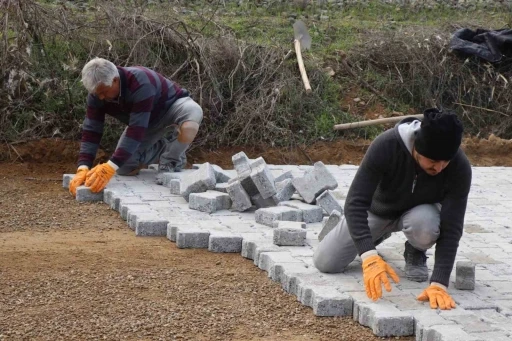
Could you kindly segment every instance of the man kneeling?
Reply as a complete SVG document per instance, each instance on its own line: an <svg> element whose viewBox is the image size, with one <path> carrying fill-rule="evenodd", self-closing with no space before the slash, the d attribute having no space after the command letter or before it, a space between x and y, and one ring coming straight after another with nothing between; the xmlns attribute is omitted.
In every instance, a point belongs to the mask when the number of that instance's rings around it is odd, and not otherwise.
<svg viewBox="0 0 512 341"><path fill-rule="evenodd" d="M314 264L321 272L332 273L342 272L358 253L361 257L366 294L375 301L382 296L382 283L391 292L387 274L396 282L400 280L394 271L379 255L375 247L394 232L402 231L406 237L404 257L406 278L420 282L427 281L428 277L426 250L436 244L435 263L429 286L417 298L422 301L429 301L432 308L450 309L456 306L447 289L462 232L465 213L472 175L470 164L460 147L463 130L462 124L454 113L444 113L434 109L425 110L422 121L411 118L404 119L393 128L379 135L371 144L353 180L346 199L344 219L320 243L314 254Z"/></svg>

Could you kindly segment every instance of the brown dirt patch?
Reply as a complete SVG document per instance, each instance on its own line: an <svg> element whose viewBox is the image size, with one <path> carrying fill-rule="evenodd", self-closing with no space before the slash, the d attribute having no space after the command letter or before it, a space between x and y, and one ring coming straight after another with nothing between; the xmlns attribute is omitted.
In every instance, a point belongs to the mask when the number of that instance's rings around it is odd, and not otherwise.
<svg viewBox="0 0 512 341"><path fill-rule="evenodd" d="M249 261L236 254L216 254L201 250L181 250L164 238L141 238L135 236L118 214L102 204L78 203L61 187L61 175L73 168L72 164L5 164L0 165L0 289L0 340L99 340L250 340L254 341L343 340L379 340L370 330L355 323L349 318L320 318L313 315L312 310L298 303L295 297L287 294ZM399 338L406 341L414 338Z"/></svg>
<svg viewBox="0 0 512 341"><path fill-rule="evenodd" d="M263 157L270 164L311 164L317 161L321 161L327 164L359 164L371 142L370 140L358 139L354 140L340 140L329 142L318 142L308 146L285 147L251 146L224 147L213 150L208 150L204 148L194 148L188 155L188 168L194 163L210 162L225 168L233 168L231 156L243 150L251 158ZM20 162L25 161L26 170L40 169L41 165L61 169L68 173L73 173L76 169L75 163L78 157L79 142L59 139L44 139L10 146L4 144L0 145L0 161ZM512 166L512 140L506 140L492 135L486 139L471 137L465 137L462 146L473 166ZM108 160L109 154L100 149L96 162L102 162ZM386 117L395 115L392 113L387 113ZM59 178L62 174L56 174Z"/></svg>

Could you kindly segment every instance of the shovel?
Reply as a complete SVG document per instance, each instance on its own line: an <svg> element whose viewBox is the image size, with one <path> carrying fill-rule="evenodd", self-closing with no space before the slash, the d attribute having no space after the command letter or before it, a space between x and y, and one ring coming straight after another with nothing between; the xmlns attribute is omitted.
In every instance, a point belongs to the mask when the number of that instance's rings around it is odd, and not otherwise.
<svg viewBox="0 0 512 341"><path fill-rule="evenodd" d="M311 93L311 88L307 74L304 65L301 52L303 50L310 49L311 45L311 38L308 32L305 24L301 20L297 20L293 25L294 33L294 44L295 50L297 57L298 64L302 79L305 87L306 93Z"/></svg>

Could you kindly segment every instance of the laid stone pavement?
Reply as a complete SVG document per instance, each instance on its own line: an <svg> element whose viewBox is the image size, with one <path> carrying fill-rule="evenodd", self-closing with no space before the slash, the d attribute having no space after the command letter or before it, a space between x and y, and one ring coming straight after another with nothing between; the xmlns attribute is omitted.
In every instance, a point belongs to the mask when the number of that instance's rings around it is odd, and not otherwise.
<svg viewBox="0 0 512 341"><path fill-rule="evenodd" d="M461 240L456 261L469 261L477 265L475 290L455 290L455 266L452 273L449 291L458 307L450 311L432 310L427 303L417 302L416 297L428 284L407 281L403 273L405 264L403 256L405 237L400 233L396 233L376 248L402 279L389 293L384 291L382 300L373 302L366 297L362 280L361 261L357 259L341 274L321 274L313 265L312 257L323 223L306 223L306 246L278 246L273 243L274 228L256 223L254 210L240 212L221 210L210 214L190 209L189 204L181 195L171 194L170 186L156 185L156 171L147 169L134 177L115 176L104 191L103 201L119 212L138 236L166 236L180 248L207 248L213 252L236 252L251 260L288 293L295 295L301 303L310 307L316 316L353 316L354 320L370 328L376 336L416 335L417 341L463 340L512 340L512 179L512 168L500 167L474 167L472 188L466 214L464 235ZM339 202L343 208L344 197L358 167L350 165L327 165L328 169L339 183L337 190ZM300 177L313 166L268 165L275 177L289 170L295 177ZM433 270L434 248L427 252L429 269ZM194 169L172 174L177 179L188 176ZM64 174L64 188L68 185L70 176ZM225 173L237 175L233 169Z"/></svg>

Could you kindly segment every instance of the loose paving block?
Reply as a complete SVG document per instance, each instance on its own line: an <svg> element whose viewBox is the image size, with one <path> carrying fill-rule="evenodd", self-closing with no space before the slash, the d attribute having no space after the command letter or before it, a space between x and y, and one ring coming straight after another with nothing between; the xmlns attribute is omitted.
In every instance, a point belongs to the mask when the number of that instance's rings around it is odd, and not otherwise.
<svg viewBox="0 0 512 341"><path fill-rule="evenodd" d="M229 196L232 202L232 208L233 210L242 212L252 207L252 204L249 196L242 186L239 181L234 181L229 183L226 189Z"/></svg>
<svg viewBox="0 0 512 341"><path fill-rule="evenodd" d="M278 182L282 182L287 179L293 179L293 175L291 171L287 171L283 173L276 177L275 176L275 180L276 186Z"/></svg>
<svg viewBox="0 0 512 341"><path fill-rule="evenodd" d="M308 173L306 173L304 177L297 178L293 178L292 182L297 191L304 199L308 203L313 203L316 199L316 197L326 190L329 189L334 189L339 185L335 179L322 162L319 161L314 164L314 169Z"/></svg>
<svg viewBox="0 0 512 341"><path fill-rule="evenodd" d="M203 212L211 213L215 212L219 210L228 209L231 207L231 200L228 194L215 191L207 191L203 193L191 193L189 197L189 208Z"/></svg>
<svg viewBox="0 0 512 341"><path fill-rule="evenodd" d="M304 246L306 238L306 230L301 228L289 228L283 227L285 228L276 228L273 232L273 244L280 246Z"/></svg>
<svg viewBox="0 0 512 341"><path fill-rule="evenodd" d="M139 218L136 223L135 230L135 234L138 236L166 236L167 230L168 220L157 217L148 218L144 217L145 218Z"/></svg>
<svg viewBox="0 0 512 341"><path fill-rule="evenodd" d="M342 216L340 212L336 210L334 210L330 215L328 218L324 219L322 229L318 237L319 241L322 241L325 236L333 229L339 224L341 223Z"/></svg>
<svg viewBox="0 0 512 341"><path fill-rule="evenodd" d="M327 190L323 192L316 198L316 204L323 208L327 213L329 215L335 210L341 212L339 213L343 213L343 209L334 196L330 190Z"/></svg>
<svg viewBox="0 0 512 341"><path fill-rule="evenodd" d="M205 192L208 190L213 190L216 184L216 180L215 173L212 166L208 163L205 163L197 170L182 178L180 188L181 194L188 202L190 194L195 193L200 193Z"/></svg>
<svg viewBox="0 0 512 341"><path fill-rule="evenodd" d="M272 227L274 221L278 220L289 221L302 221L302 211L290 207L282 206L277 206L275 207L264 208L256 210L255 214L255 218L256 222L265 225Z"/></svg>
<svg viewBox="0 0 512 341"><path fill-rule="evenodd" d="M310 223L321 222L323 217L323 211L321 207L314 205L307 204L297 200L292 200L288 201L280 202L278 206L285 206L294 208L302 211L303 219L304 223Z"/></svg>
<svg viewBox="0 0 512 341"><path fill-rule="evenodd" d="M215 173L217 183L226 183L230 180L232 179L232 175L228 172L222 169L220 166L216 165L212 165L213 168Z"/></svg>
<svg viewBox="0 0 512 341"><path fill-rule="evenodd" d="M331 287L317 287L313 289L313 311L316 316L343 316L352 315L353 303L351 296L338 292L335 288Z"/></svg>
<svg viewBox="0 0 512 341"><path fill-rule="evenodd" d="M296 191L296 190L292 183L291 179L286 179L280 182L276 182L276 188L277 194L274 196L277 202L289 201Z"/></svg>
<svg viewBox="0 0 512 341"><path fill-rule="evenodd" d="M239 176L244 173L252 171L251 170L251 168L249 159L245 153L244 152L240 152L232 156L232 161L235 169Z"/></svg>
<svg viewBox="0 0 512 341"><path fill-rule="evenodd" d="M251 201L257 209L262 208L272 207L276 206L279 202L276 198L275 196L270 197L266 199L262 198L263 197L259 194L254 195L256 196L251 197Z"/></svg>
<svg viewBox="0 0 512 341"><path fill-rule="evenodd" d="M178 227L176 239L176 244L178 248L208 248L210 232L199 229L188 229L185 231L181 231Z"/></svg>
<svg viewBox="0 0 512 341"><path fill-rule="evenodd" d="M251 177L251 172L250 170L246 172L239 175L238 179L244 189L250 197L254 196L258 194L259 194L258 189L255 184L252 178Z"/></svg>
<svg viewBox="0 0 512 341"><path fill-rule="evenodd" d="M250 176L260 195L264 199L271 197L277 193L275 185L275 181L273 176L270 170L262 158L258 158L252 166L252 170Z"/></svg>
<svg viewBox="0 0 512 341"><path fill-rule="evenodd" d="M455 288L462 290L474 290L475 286L475 264L465 261L458 261L456 264L456 273Z"/></svg>
<svg viewBox="0 0 512 341"><path fill-rule="evenodd" d="M96 193L91 192L91 190L87 187L83 186L79 186L76 190L76 200L80 202L88 202L103 201L103 191Z"/></svg>
<svg viewBox="0 0 512 341"><path fill-rule="evenodd" d="M208 250L212 252L229 253L241 252L242 248L242 237L235 235L231 233L216 233L214 234L210 234L208 246Z"/></svg>
<svg viewBox="0 0 512 341"><path fill-rule="evenodd" d="M217 183L215 187L215 191L221 192L223 193L227 193L227 187L230 185L226 182L222 183Z"/></svg>
<svg viewBox="0 0 512 341"><path fill-rule="evenodd" d="M171 179L170 182L169 186L170 188L170 193L174 195L180 195L181 191L181 181L178 179Z"/></svg>
<svg viewBox="0 0 512 341"><path fill-rule="evenodd" d="M72 179L74 178L75 174L63 174L63 188L68 189L69 189L69 185Z"/></svg>

